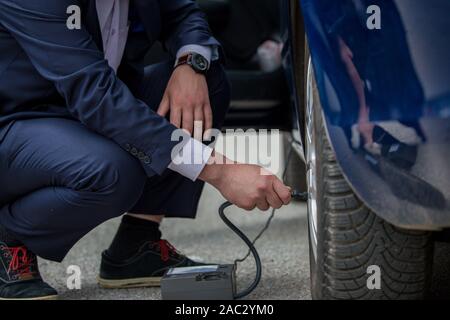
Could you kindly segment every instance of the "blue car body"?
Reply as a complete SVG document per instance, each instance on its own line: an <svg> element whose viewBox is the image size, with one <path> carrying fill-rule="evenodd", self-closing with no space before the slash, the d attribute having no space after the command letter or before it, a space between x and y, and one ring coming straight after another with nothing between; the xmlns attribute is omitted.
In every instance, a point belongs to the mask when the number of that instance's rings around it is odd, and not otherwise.
<svg viewBox="0 0 450 320"><path fill-rule="evenodd" d="M440 230L450 226L450 8L450 0L299 0L321 103L329 137L339 163L347 180L361 200L378 215L396 226L413 229L430 230ZM293 58L292 41L287 42L285 63L292 64ZM298 119L302 119L302 103L297 101Z"/></svg>

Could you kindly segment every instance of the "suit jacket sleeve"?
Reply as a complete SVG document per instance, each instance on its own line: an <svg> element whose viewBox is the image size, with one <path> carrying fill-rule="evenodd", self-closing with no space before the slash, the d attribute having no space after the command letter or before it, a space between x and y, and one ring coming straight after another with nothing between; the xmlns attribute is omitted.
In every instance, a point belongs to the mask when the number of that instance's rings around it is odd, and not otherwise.
<svg viewBox="0 0 450 320"><path fill-rule="evenodd" d="M153 112L149 106L134 97L127 87L115 74L104 59L103 54L96 46L87 30L83 28L71 30L66 26L66 21L69 16L66 11L69 6L80 3L75 0L0 0L0 22L18 42L42 77L52 82L58 91L64 98L71 114L89 128L113 140L129 152L139 157L148 176L162 173L171 161L171 150L178 143L171 140L172 133L176 128L165 119Z"/></svg>
<svg viewBox="0 0 450 320"><path fill-rule="evenodd" d="M175 56L179 49L186 45L190 45L194 44L204 46L217 46L221 52L221 45L212 35L204 14L193 0L159 0L162 17L162 40L169 52L174 56ZM224 54L220 54L221 58Z"/></svg>

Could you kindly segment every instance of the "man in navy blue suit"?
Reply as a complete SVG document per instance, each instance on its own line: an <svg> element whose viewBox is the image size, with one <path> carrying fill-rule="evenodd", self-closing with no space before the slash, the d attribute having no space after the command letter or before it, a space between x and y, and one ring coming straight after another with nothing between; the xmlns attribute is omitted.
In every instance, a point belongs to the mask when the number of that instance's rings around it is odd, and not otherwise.
<svg viewBox="0 0 450 320"><path fill-rule="evenodd" d="M290 189L273 175L262 175L259 167L240 164L224 164L226 159L201 142L203 134L222 125L229 104L229 86L223 69L220 44L211 36L208 26L196 4L191 0L0 0L0 262L0 298L31 299L48 299L57 297L56 291L43 281L38 271L36 255L60 262L73 245L88 232L106 220L120 216L127 212L110 247L103 253L99 281L102 286L110 288L157 285L164 271L173 266L189 266L198 264L177 252L166 240L162 240L159 225L164 216L194 218L204 181L214 186L229 200L244 209L279 207L290 202ZM155 41L161 41L174 60L148 66L143 65L145 55ZM80 10L80 26L71 27L67 21L72 8ZM201 162L184 161L200 156Z"/></svg>

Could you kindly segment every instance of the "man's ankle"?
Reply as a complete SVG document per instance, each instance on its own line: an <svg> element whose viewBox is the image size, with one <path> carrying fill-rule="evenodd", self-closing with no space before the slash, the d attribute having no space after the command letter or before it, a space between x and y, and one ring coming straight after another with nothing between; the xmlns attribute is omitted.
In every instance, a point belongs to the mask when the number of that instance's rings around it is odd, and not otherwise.
<svg viewBox="0 0 450 320"><path fill-rule="evenodd" d="M165 216L163 215L150 215L131 213L129 213L124 216L128 216L147 221L151 221L156 223L161 224L161 223Z"/></svg>
<svg viewBox="0 0 450 320"><path fill-rule="evenodd" d="M159 223L134 217L130 215L126 215L122 217L122 221L112 242L107 252L112 259L119 260L125 260L133 256L145 242L155 242L161 240L161 232L159 228Z"/></svg>

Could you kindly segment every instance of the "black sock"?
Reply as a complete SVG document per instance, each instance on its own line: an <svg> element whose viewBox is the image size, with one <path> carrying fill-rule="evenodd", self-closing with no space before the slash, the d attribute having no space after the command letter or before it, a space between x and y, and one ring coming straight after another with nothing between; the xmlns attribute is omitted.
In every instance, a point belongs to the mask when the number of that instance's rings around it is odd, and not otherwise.
<svg viewBox="0 0 450 320"><path fill-rule="evenodd" d="M22 245L22 243L18 240L9 232L1 225L0 226L0 242L2 242L9 246L13 247Z"/></svg>
<svg viewBox="0 0 450 320"><path fill-rule="evenodd" d="M126 215L122 217L122 221L114 238L108 250L108 255L115 260L124 260L134 255L145 242L153 241L157 241L161 239L161 232L159 229L159 223L141 219Z"/></svg>

